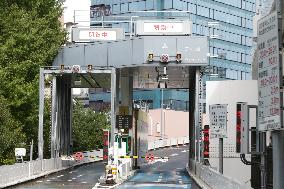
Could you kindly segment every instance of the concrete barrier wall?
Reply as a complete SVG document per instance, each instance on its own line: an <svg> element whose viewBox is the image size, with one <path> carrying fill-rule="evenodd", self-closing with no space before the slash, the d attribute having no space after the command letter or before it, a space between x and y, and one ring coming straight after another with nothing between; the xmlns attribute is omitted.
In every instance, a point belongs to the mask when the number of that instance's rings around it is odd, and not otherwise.
<svg viewBox="0 0 284 189"><path fill-rule="evenodd" d="M153 150L155 149L167 147L181 145L190 143L189 142L189 137L187 136L183 136L185 137L172 138L160 140L148 141L148 150Z"/></svg>
<svg viewBox="0 0 284 189"><path fill-rule="evenodd" d="M103 149L98 151L92 151L84 152L84 155L89 157L84 158L82 161L77 162L69 158L63 160L60 158L52 159L36 160L29 162L19 163L12 165L8 165L0 166L0 188L3 188L40 177L45 175L65 169L70 167L73 166L102 160ZM97 158L92 158L95 157Z"/></svg>
<svg viewBox="0 0 284 189"><path fill-rule="evenodd" d="M206 186L206 188L215 189L251 189L251 187L240 183L236 180L230 177L225 176L221 174L216 170L215 170L208 166L203 165L199 163L197 163L193 160L190 161L190 165L188 168L189 174L191 174L195 179L198 183L204 183Z"/></svg>

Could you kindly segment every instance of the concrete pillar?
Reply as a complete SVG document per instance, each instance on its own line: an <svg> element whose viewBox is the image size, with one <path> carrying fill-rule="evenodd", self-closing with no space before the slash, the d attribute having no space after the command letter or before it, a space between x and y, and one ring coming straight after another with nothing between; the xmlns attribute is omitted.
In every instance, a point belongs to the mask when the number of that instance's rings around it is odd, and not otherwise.
<svg viewBox="0 0 284 189"><path fill-rule="evenodd" d="M39 89L39 119L38 136L38 157L39 159L43 159L43 147L44 143L43 136L43 125L44 101L44 69L42 68L40 68L40 72Z"/></svg>
<svg viewBox="0 0 284 189"><path fill-rule="evenodd" d="M132 115L132 111L133 95L133 78L132 74L129 69L130 68L122 68L120 74L120 107L119 114L124 115ZM134 141L133 138L134 134L131 132L134 130L130 129L129 130L129 135L131 138L131 155L133 155L133 145Z"/></svg>

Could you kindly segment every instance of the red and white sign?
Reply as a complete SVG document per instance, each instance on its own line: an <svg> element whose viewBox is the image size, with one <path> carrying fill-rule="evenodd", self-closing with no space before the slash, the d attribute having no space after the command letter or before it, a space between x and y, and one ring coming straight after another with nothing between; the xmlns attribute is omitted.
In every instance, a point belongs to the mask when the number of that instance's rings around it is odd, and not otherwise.
<svg viewBox="0 0 284 189"><path fill-rule="evenodd" d="M163 23L165 22L157 23L146 23L148 22L144 23L144 32L150 33L165 32L172 33L176 33L183 32L183 24L182 22L176 23Z"/></svg>
<svg viewBox="0 0 284 189"><path fill-rule="evenodd" d="M192 22L188 20L162 20L164 21L156 20L138 20L136 24L136 34L139 35L189 35L193 32L191 30L192 26Z"/></svg>
<svg viewBox="0 0 284 189"><path fill-rule="evenodd" d="M161 57L161 62L166 63L169 61L169 55L167 54L162 54Z"/></svg>
<svg viewBox="0 0 284 189"><path fill-rule="evenodd" d="M99 30L90 30L88 31L80 31L79 35L79 39L82 40L99 40L97 41L102 40L115 40L117 39L117 35L116 31Z"/></svg>

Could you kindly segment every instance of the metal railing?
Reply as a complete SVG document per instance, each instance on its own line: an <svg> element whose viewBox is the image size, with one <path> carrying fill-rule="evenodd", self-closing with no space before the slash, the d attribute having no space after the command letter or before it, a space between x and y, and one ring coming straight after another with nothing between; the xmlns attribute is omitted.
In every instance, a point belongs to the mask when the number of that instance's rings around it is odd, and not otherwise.
<svg viewBox="0 0 284 189"><path fill-rule="evenodd" d="M131 38L135 36L136 30L135 32L136 24L137 20L163 20L167 19L178 20L190 20L190 11L154 11L156 10L150 11L134 11L126 12L126 15L121 16L121 15L94 15L92 11L94 10L86 11L88 10L74 10L74 16L73 14L74 22L74 26L79 27L83 26L86 27L88 21L89 22L91 28L93 24L94 25L96 26L93 27L102 28L113 28L113 24L118 24L125 23L124 29L125 31L125 35L130 37ZM87 16L88 18L85 17Z"/></svg>

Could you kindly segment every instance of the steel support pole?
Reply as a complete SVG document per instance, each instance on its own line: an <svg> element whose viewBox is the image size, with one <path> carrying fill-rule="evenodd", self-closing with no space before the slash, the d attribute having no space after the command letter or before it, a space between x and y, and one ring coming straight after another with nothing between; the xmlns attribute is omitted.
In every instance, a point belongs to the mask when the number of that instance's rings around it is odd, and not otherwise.
<svg viewBox="0 0 284 189"><path fill-rule="evenodd" d="M200 161L200 133L199 116L199 85L200 73L200 69L198 68L196 68L196 79L195 84L196 82L195 91L195 112L194 110L195 116L195 122L194 120L195 126L195 141L194 139L195 145L195 159L196 161Z"/></svg>
<svg viewBox="0 0 284 189"><path fill-rule="evenodd" d="M164 98L163 99L164 95L164 92L163 94L164 89L162 87L161 90L161 127L160 125L161 129L161 137L164 141L164 119L163 112Z"/></svg>
<svg viewBox="0 0 284 189"><path fill-rule="evenodd" d="M56 141L57 137L56 126L56 110L57 100L56 95L57 97L56 84L56 76L53 76L52 83L52 105L51 110L52 114L51 117L52 121L51 134L51 158L56 158Z"/></svg>
<svg viewBox="0 0 284 189"><path fill-rule="evenodd" d="M222 175L223 173L223 138L219 138L219 171Z"/></svg>
<svg viewBox="0 0 284 189"><path fill-rule="evenodd" d="M110 143L113 148L114 148L115 135L115 131L116 117L115 118L116 114L116 105L115 107L116 99L116 69L114 68L112 68L111 75L111 132Z"/></svg>
<svg viewBox="0 0 284 189"><path fill-rule="evenodd" d="M283 129L278 131L272 131L272 136L273 164L273 189L283 189L284 187L284 137L284 133ZM281 51L283 48L283 39L282 37L284 29L283 30L284 25L282 24L283 20L284 6L283 0L276 0L276 9L278 13L278 16L280 16L279 25L279 31L280 29L279 36L279 47ZM282 71L283 51L281 52L280 50L279 62L280 60L280 75L282 79ZM281 101L280 99L282 111L283 109L283 102L281 98ZM281 86L283 86L283 82L284 81L280 80ZM283 122L281 119L281 123L283 124ZM281 91L281 96L283 95ZM282 120L283 116L281 116Z"/></svg>
<svg viewBox="0 0 284 189"><path fill-rule="evenodd" d="M43 123L44 105L44 68L40 68L40 73L39 78L40 76L39 83L39 119L38 136L38 157L39 159L43 159L43 144L44 140L43 139Z"/></svg>
<svg viewBox="0 0 284 189"><path fill-rule="evenodd" d="M284 187L284 145L284 131L273 131L272 134L272 138L273 156L273 189L283 189Z"/></svg>

